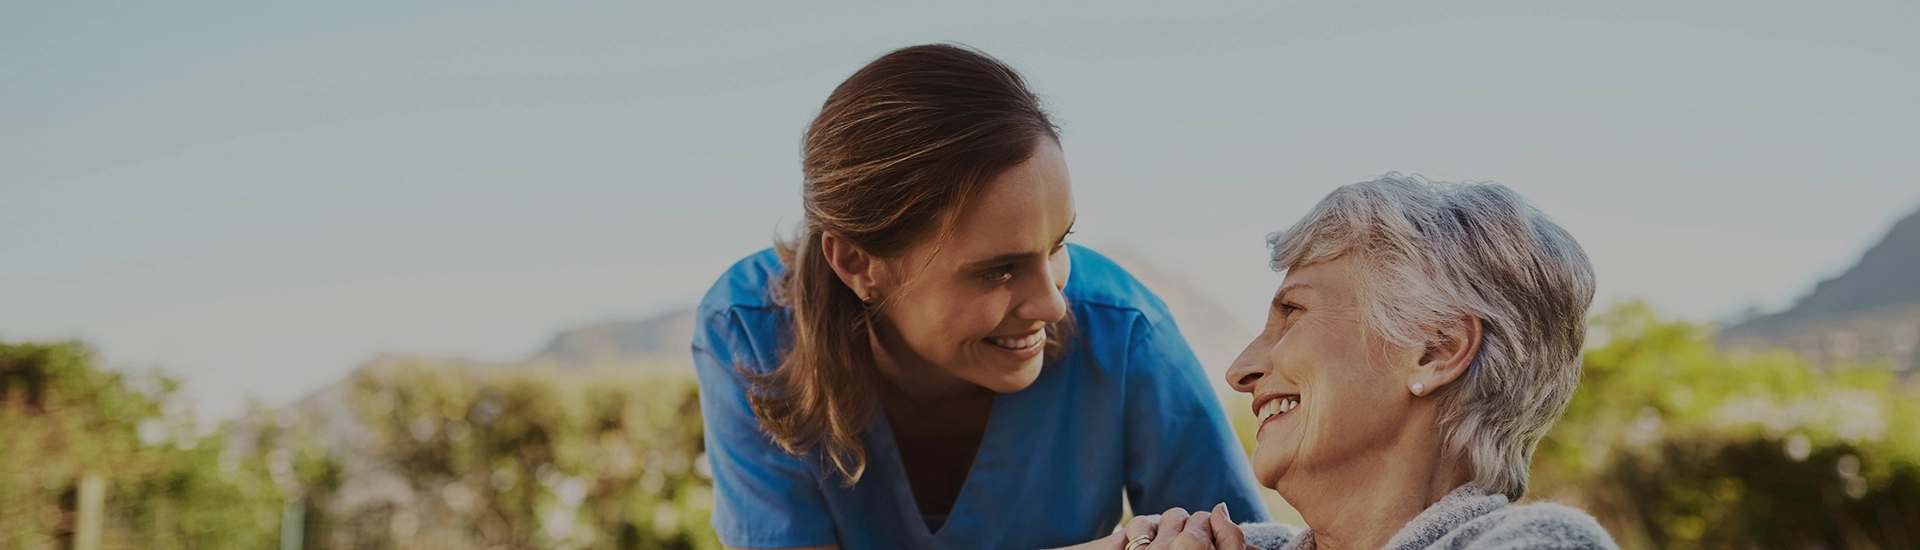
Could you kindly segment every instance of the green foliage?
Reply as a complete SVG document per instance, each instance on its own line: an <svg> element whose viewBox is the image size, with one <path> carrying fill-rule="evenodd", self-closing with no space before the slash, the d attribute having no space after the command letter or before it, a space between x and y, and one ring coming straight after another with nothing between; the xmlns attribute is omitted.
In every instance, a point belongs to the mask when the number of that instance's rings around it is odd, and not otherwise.
<svg viewBox="0 0 1920 550"><path fill-rule="evenodd" d="M664 377L630 369L581 371L523 367L487 369L401 361L362 369L351 378L348 402L369 433L361 453L392 472L416 497L411 505L366 506L338 511L347 523L370 524L374 528L353 528L355 547L397 545L418 548L719 548L708 523L712 502L711 482L696 467L704 462L697 387L690 377Z"/></svg>
<svg viewBox="0 0 1920 550"><path fill-rule="evenodd" d="M637 369L569 370L524 366L486 368L421 360L389 360L358 370L346 383L286 410L253 409L244 420L213 427L195 422L170 379L96 369L86 347L70 344L0 346L0 493L0 549L57 547L73 532L75 489L83 475L102 476L108 487L105 545L110 548L269 548L279 543L283 506L304 511L304 548L719 548L711 529L712 487L705 473L697 388L691 377ZM1536 452L1530 497L1566 502L1592 512L1628 548L1735 548L1760 547L1897 548L1920 542L1920 386L1896 380L1883 364L1815 368L1788 352L1728 356L1715 350L1709 327L1660 320L1647 305L1630 302L1595 317L1580 390ZM1247 415L1233 415L1248 445L1253 427Z"/></svg>
<svg viewBox="0 0 1920 550"><path fill-rule="evenodd" d="M1582 384L1564 416L1538 448L1534 462L1534 496L1580 504L1601 519L1625 547L1700 548L1785 547L1882 548L1920 545L1920 466L1920 402L1913 386L1900 384L1885 365L1840 366L1823 372L1788 352L1727 356L1714 350L1709 327L1659 320L1648 305L1628 302L1598 316L1591 323L1594 346L1586 353Z"/></svg>
<svg viewBox="0 0 1920 550"><path fill-rule="evenodd" d="M84 476L100 476L108 485L103 542L107 548L270 548L280 545L285 507L300 512L303 548L719 548L708 522L712 505L711 483L696 466L704 462L696 386L690 377L649 376L633 370L573 371L533 368L478 369L419 361L388 362L359 370L341 389L281 410L253 407L243 419L218 426L197 423L177 391L179 382L163 376L137 376L96 368L91 352L79 343L0 345L0 465L0 550L70 546L76 527L78 485Z"/></svg>
<svg viewBox="0 0 1920 550"><path fill-rule="evenodd" d="M278 510L287 490L296 490L302 479L290 471L276 475L263 453L252 452L288 438L278 430L251 433L259 438L239 437L234 431L198 425L177 395L178 382L162 376L136 376L95 368L91 351L76 343L0 345L0 460L0 548L38 548L69 544L77 523L77 488L83 476L99 476L107 486L102 541L106 548L261 548L275 545L279 536Z"/></svg>

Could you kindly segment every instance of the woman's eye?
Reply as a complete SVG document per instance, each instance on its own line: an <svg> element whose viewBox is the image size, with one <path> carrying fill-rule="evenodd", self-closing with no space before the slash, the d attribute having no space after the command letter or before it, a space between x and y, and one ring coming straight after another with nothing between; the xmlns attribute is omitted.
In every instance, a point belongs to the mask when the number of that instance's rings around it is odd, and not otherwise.
<svg viewBox="0 0 1920 550"><path fill-rule="evenodd" d="M1289 316L1301 310L1301 308L1296 305L1289 303L1284 303L1280 304L1280 312L1285 316Z"/></svg>
<svg viewBox="0 0 1920 550"><path fill-rule="evenodd" d="M982 274L982 278L990 282L998 283L1002 283L1010 280L1013 270L1013 266L1001 266L987 271Z"/></svg>

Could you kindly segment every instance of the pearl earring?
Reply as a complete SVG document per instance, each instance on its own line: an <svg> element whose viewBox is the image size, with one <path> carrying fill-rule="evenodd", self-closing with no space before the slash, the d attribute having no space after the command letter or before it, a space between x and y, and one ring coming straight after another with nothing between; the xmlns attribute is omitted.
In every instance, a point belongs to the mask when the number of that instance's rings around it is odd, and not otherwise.
<svg viewBox="0 0 1920 550"><path fill-rule="evenodd" d="M1423 394L1425 390L1424 384L1420 383L1414 383L1411 388L1414 395L1418 396Z"/></svg>

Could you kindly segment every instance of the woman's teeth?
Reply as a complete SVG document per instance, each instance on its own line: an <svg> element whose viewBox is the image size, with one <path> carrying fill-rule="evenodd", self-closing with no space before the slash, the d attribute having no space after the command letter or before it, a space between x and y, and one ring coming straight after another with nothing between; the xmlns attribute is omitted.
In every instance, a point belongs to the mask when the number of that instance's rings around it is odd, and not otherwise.
<svg viewBox="0 0 1920 550"><path fill-rule="evenodd" d="M1024 350L1036 346L1045 340L1046 330L1041 330L1024 337L1009 337L987 338L988 342L999 347L1015 351Z"/></svg>
<svg viewBox="0 0 1920 550"><path fill-rule="evenodd" d="M1258 412L1258 416L1262 422L1295 409L1299 406L1299 396L1285 396L1268 401L1264 404Z"/></svg>

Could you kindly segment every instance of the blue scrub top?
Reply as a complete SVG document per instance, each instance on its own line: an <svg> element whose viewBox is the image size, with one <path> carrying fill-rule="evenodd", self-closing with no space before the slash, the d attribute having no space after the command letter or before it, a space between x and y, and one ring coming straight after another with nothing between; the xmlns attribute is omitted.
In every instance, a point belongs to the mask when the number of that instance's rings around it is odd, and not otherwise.
<svg viewBox="0 0 1920 550"><path fill-rule="evenodd" d="M935 531L919 513L883 412L863 435L869 465L860 481L848 489L816 449L800 456L784 453L758 423L746 400L747 382L735 366L765 374L778 366L790 337L789 310L776 304L769 290L786 269L770 249L736 263L711 289L700 305L693 343L708 456L715 484L713 525L722 544L743 548L775 548L835 544L845 550L890 548L1037 549L1077 544L1108 535L1121 517L1121 490L1136 513L1158 513L1174 506L1203 511L1225 501L1238 522L1269 519L1242 450L1201 367L1161 301L1111 260L1083 247L1068 244L1072 269L1064 292L1078 327L1078 338L1061 359L1045 366L1030 388L996 395L984 437L956 502Z"/></svg>

